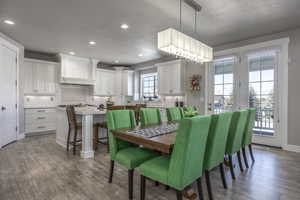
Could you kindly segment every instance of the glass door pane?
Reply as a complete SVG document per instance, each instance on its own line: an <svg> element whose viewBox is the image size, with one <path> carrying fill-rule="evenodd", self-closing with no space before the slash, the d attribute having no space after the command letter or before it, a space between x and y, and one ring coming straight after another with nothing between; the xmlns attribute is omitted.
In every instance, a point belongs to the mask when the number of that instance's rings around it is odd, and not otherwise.
<svg viewBox="0 0 300 200"><path fill-rule="evenodd" d="M276 52L266 52L257 54L249 56L248 55L249 78L249 97L248 99L250 108L256 108L256 114L255 123L254 134L263 135L274 136L274 113L275 109L274 88L274 73L276 66Z"/></svg>
<svg viewBox="0 0 300 200"><path fill-rule="evenodd" d="M234 57L230 57L222 59L216 60L215 60L213 64L214 68L214 106L213 104L214 109L214 113L219 113L223 112L230 111L233 109L234 101L234 90L233 92L234 84L234 75L233 73L235 61Z"/></svg>

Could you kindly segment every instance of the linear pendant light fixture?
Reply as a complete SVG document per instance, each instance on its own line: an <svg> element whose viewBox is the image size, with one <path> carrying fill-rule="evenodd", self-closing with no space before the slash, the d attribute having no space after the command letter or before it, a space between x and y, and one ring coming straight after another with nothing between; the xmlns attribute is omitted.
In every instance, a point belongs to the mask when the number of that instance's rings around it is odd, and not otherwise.
<svg viewBox="0 0 300 200"><path fill-rule="evenodd" d="M197 63L211 62L213 59L213 49L207 45L183 33L172 28L169 28L165 30L158 33L158 49L160 50L176 56L177 57L185 58L185 59L193 61ZM196 31L196 13L201 10L201 6L193 0L183 0L190 6L195 9L195 33ZM182 0L180 0L180 29L182 29L181 18L181 8Z"/></svg>

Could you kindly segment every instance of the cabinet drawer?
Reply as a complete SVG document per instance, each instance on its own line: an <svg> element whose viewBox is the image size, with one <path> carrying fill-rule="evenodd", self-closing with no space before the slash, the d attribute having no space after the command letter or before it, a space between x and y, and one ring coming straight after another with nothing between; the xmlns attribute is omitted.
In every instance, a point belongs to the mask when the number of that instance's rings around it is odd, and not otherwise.
<svg viewBox="0 0 300 200"><path fill-rule="evenodd" d="M47 131L56 130L56 124L54 123L41 123L39 124L26 124L25 131L26 129L26 133L35 132L40 132Z"/></svg>
<svg viewBox="0 0 300 200"><path fill-rule="evenodd" d="M55 113L42 113L40 114L27 114L25 118L25 124L29 124L36 123L36 124L43 123L56 123L56 117Z"/></svg>
<svg viewBox="0 0 300 200"><path fill-rule="evenodd" d="M49 113L55 113L56 111L56 109L52 108L54 109L50 108L52 109L46 109L48 108L42 109L42 108L40 109L26 109L25 113L26 115L29 114L34 114Z"/></svg>

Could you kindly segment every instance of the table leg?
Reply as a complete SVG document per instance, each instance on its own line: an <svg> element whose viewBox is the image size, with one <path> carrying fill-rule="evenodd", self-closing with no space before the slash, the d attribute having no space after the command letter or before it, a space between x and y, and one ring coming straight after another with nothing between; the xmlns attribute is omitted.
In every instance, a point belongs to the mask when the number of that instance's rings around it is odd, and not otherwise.
<svg viewBox="0 0 300 200"><path fill-rule="evenodd" d="M94 157L93 142L93 115L83 115L82 118L82 149L80 154L82 158L92 158Z"/></svg>

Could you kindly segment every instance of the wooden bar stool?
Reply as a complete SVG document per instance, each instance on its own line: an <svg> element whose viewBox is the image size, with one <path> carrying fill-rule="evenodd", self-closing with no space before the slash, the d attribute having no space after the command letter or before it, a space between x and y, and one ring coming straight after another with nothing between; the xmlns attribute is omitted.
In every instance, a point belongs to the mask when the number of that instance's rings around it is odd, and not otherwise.
<svg viewBox="0 0 300 200"><path fill-rule="evenodd" d="M69 152L69 146L72 145L73 147L73 155L77 154L76 153L76 146L81 145L82 139L78 139L78 131L80 131L81 133L82 125L83 124L77 123L76 117L75 110L74 106L70 105L68 105L67 104L66 109L68 120L68 124L69 126L67 140L67 152ZM94 130L93 146L94 150L97 150L98 146L98 132L99 124L94 124L93 128ZM73 141L70 141L72 132L74 133L73 137Z"/></svg>

